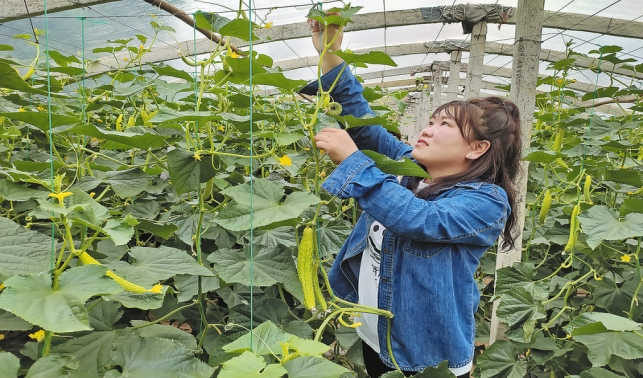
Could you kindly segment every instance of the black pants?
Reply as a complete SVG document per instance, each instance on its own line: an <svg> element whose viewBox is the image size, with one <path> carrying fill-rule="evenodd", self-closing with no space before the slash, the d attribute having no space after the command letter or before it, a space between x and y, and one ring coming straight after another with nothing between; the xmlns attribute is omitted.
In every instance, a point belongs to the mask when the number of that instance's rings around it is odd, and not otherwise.
<svg viewBox="0 0 643 378"><path fill-rule="evenodd" d="M379 357L377 353L366 343L362 341L363 355L367 372L371 378L377 378L386 373L395 370L389 367L382 362ZM412 375L417 374L417 372L403 371L404 375L408 377ZM457 377L458 378L469 378L471 374L467 373Z"/></svg>

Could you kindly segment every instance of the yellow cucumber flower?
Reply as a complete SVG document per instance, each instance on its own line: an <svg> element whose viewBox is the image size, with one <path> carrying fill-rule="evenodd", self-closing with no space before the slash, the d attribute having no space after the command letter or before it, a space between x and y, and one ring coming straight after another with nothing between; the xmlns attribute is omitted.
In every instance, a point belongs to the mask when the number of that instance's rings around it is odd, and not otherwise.
<svg viewBox="0 0 643 378"><path fill-rule="evenodd" d="M53 193L51 193L47 196L52 197L58 199L60 205L64 206L64 201L63 203L64 198L73 194L72 192L62 192L57 194Z"/></svg>
<svg viewBox="0 0 643 378"><path fill-rule="evenodd" d="M624 262L625 262L629 263L631 260L631 256L629 255L624 255L622 256L621 257L621 261Z"/></svg>
<svg viewBox="0 0 643 378"><path fill-rule="evenodd" d="M292 166L292 160L286 155L284 155L284 156L278 159L280 164L286 166Z"/></svg>
<svg viewBox="0 0 643 378"><path fill-rule="evenodd" d="M44 340L45 336L45 332L44 330L40 330L36 332L28 335L30 338L34 339L38 342L42 342Z"/></svg>
<svg viewBox="0 0 643 378"><path fill-rule="evenodd" d="M269 22L263 27L266 28L272 28L273 24L273 22Z"/></svg>

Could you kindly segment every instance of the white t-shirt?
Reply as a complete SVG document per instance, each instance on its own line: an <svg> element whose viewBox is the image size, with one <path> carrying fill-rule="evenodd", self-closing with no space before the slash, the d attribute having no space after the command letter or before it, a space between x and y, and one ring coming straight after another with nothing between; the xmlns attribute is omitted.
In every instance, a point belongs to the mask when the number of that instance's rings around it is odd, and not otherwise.
<svg viewBox="0 0 643 378"><path fill-rule="evenodd" d="M385 229L379 222L375 221L371 224L368 234L368 241L367 246L363 252L360 267L358 294L359 297L358 304L375 308L379 308L378 306L379 302L378 297L379 291L381 246ZM378 333L378 315L368 313L364 313L358 318L362 325L356 328L358 336L372 348L376 353L380 352ZM464 367L448 369L457 376L467 373L471 370L473 363L472 361ZM429 185L421 181L418 186L416 192Z"/></svg>

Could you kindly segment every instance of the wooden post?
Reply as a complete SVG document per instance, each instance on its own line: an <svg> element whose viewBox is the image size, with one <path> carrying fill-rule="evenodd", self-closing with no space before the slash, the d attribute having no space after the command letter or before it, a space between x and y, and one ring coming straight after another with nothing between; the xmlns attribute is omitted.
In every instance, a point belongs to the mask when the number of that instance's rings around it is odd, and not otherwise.
<svg viewBox="0 0 643 378"><path fill-rule="evenodd" d="M471 40L469 52L469 68L466 79L464 98L466 99L475 98L479 96L482 79L482 71L484 63L485 46L486 40L487 24L484 20L474 25L471 35Z"/></svg>
<svg viewBox="0 0 643 378"><path fill-rule="evenodd" d="M433 109L435 109L441 105L442 103L442 71L438 66L438 69L434 72L433 76L434 80L433 101Z"/></svg>
<svg viewBox="0 0 643 378"><path fill-rule="evenodd" d="M531 137L532 123L534 116L538 73L544 10L544 0L518 0L518 18L516 26L513 59L513 72L509 99L517 105L520 111L521 133L523 148L528 147ZM521 162L523 175L519 176L515 186L516 194L516 208L512 209L516 217L516 222L511 233L516 237L515 247L507 250L505 246L501 244L497 255L496 270L510 265L521 260L522 248L522 237L525 218L525 203L528 175L528 162ZM496 313L499 301L495 301L493 308L490 335L490 344L499 339L504 338L504 328L498 320Z"/></svg>
<svg viewBox="0 0 643 378"><path fill-rule="evenodd" d="M447 97L447 101L451 101L456 100L459 91L460 77L462 51L451 51L451 58L449 72L448 90Z"/></svg>

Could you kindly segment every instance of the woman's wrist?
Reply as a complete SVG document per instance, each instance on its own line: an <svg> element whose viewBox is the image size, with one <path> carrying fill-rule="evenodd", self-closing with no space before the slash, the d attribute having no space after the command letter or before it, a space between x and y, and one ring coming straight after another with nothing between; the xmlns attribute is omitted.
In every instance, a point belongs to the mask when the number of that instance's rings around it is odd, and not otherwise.
<svg viewBox="0 0 643 378"><path fill-rule="evenodd" d="M324 58L321 63L321 66L322 74L325 74L331 70L344 62L340 57L334 54L327 52L324 56Z"/></svg>

